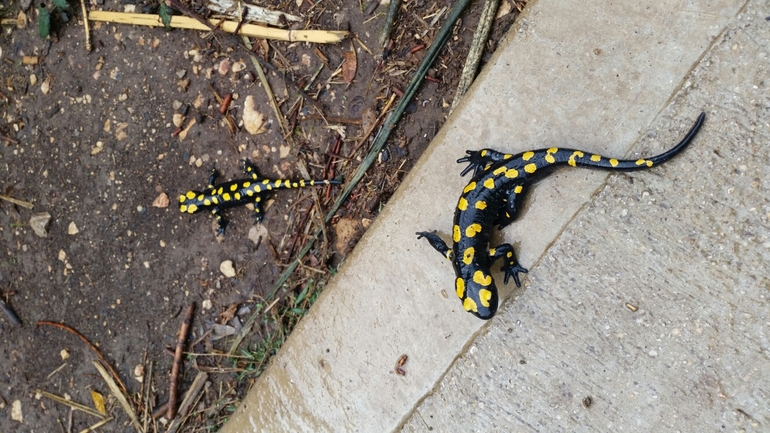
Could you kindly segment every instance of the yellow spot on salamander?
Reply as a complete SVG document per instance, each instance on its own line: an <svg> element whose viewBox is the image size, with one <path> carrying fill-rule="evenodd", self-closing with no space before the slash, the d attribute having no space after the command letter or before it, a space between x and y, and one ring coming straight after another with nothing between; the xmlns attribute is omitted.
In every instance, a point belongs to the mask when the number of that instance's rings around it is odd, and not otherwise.
<svg viewBox="0 0 770 433"><path fill-rule="evenodd" d="M186 193L186 197L189 199L191 199L195 198L196 195L194 191L189 191Z"/></svg>
<svg viewBox="0 0 770 433"><path fill-rule="evenodd" d="M237 184L232 184L230 187L230 191L236 191L238 188Z"/></svg>
<svg viewBox="0 0 770 433"><path fill-rule="evenodd" d="M463 256L463 261L466 265L470 265L473 260L475 254L475 250L474 247L469 247L464 251Z"/></svg>
<svg viewBox="0 0 770 433"><path fill-rule="evenodd" d="M453 241L455 242L459 242L461 238L461 233L459 225L454 225L453 230Z"/></svg>
<svg viewBox="0 0 770 433"><path fill-rule="evenodd" d="M488 204L484 201L482 200L478 200L474 205L476 209L482 210L486 209L487 205Z"/></svg>
<svg viewBox="0 0 770 433"><path fill-rule="evenodd" d="M523 191L523 186L519 185L518 185L514 188L514 192L517 194L521 193L522 189Z"/></svg>
<svg viewBox="0 0 770 433"><path fill-rule="evenodd" d="M194 204L188 205L187 212L191 214L196 212L197 210L197 206Z"/></svg>
<svg viewBox="0 0 770 433"><path fill-rule="evenodd" d="M186 196L184 195L180 195L179 200L180 203L184 203L186 199Z"/></svg>
<svg viewBox="0 0 770 433"><path fill-rule="evenodd" d="M616 167L618 164L618 160L613 158L614 159L610 159L609 162L612 167Z"/></svg>
<svg viewBox="0 0 770 433"><path fill-rule="evenodd" d="M223 193L223 189L221 186L217 191L217 195L221 195Z"/></svg>
<svg viewBox="0 0 770 433"><path fill-rule="evenodd" d="M511 154L504 154L503 157L504 160L508 160L508 159L512 158L513 155Z"/></svg>
<svg viewBox="0 0 770 433"><path fill-rule="evenodd" d="M211 201L208 198L203 200L205 206L209 206L211 205Z"/></svg>
<svg viewBox="0 0 770 433"><path fill-rule="evenodd" d="M505 166L501 166L499 167L493 171L493 174L497 176L498 175L499 175L507 170Z"/></svg>
<svg viewBox="0 0 770 433"><path fill-rule="evenodd" d="M470 298L466 298L463 303L463 306L466 311L471 312L476 312L478 311L476 303Z"/></svg>
<svg viewBox="0 0 770 433"><path fill-rule="evenodd" d="M471 182L464 188L463 193L467 193L475 189L476 187L476 182Z"/></svg>
<svg viewBox="0 0 770 433"><path fill-rule="evenodd" d="M204 199L204 195L202 194L198 196L197 199L198 201L202 201Z"/></svg>
<svg viewBox="0 0 770 433"><path fill-rule="evenodd" d="M226 202L231 201L232 198L231 197L229 193L226 193L222 194L222 199Z"/></svg>
<svg viewBox="0 0 770 433"><path fill-rule="evenodd" d="M487 287L485 286L490 286L492 282L492 277L489 275L484 275L483 271L478 270L474 273L473 277L473 281L482 286Z"/></svg>
<svg viewBox="0 0 770 433"><path fill-rule="evenodd" d="M592 156L591 154L590 160L594 162L599 162L601 160L601 156L599 155L593 154Z"/></svg>
<svg viewBox="0 0 770 433"><path fill-rule="evenodd" d="M241 198L241 194L237 192L234 195L234 196L236 200L240 200Z"/></svg>
<svg viewBox="0 0 770 433"><path fill-rule="evenodd" d="M647 159L646 164L648 167L652 167L653 165L653 161L649 160L648 161Z"/></svg>
<svg viewBox="0 0 770 433"><path fill-rule="evenodd" d="M262 185L263 184L267 185L270 181L269 179L265 179L262 181Z"/></svg>
<svg viewBox="0 0 770 433"><path fill-rule="evenodd" d="M530 151L526 152L522 155L522 159L525 161L528 161L534 156L534 152Z"/></svg>
<svg viewBox="0 0 770 433"><path fill-rule="evenodd" d="M558 152L558 148L557 148L553 147L555 148L550 148L547 150L547 154L554 154Z"/></svg>
<svg viewBox="0 0 770 433"><path fill-rule="evenodd" d="M484 182L484 186L489 189L493 189L495 185L494 184L494 180L493 178L489 178Z"/></svg>
<svg viewBox="0 0 770 433"><path fill-rule="evenodd" d="M464 211L466 210L468 205L468 201L463 197L461 197L458 203L458 206L457 206L459 210Z"/></svg>
<svg viewBox="0 0 770 433"><path fill-rule="evenodd" d="M474 223L469 225L466 229L465 233L467 237L471 238L475 236L475 234L480 232L482 228L480 224L476 223Z"/></svg>
<svg viewBox="0 0 770 433"><path fill-rule="evenodd" d="M484 150L482 150L480 154L481 154L482 157L485 157L487 154L488 153L486 149Z"/></svg>
<svg viewBox="0 0 770 433"><path fill-rule="evenodd" d="M254 195L254 193L252 189L248 189L246 193L246 194L250 197Z"/></svg>
<svg viewBox="0 0 770 433"><path fill-rule="evenodd" d="M491 248L490 247L489 252L490 257L492 257L496 254L496 250L495 248Z"/></svg>
<svg viewBox="0 0 770 433"><path fill-rule="evenodd" d="M463 279L459 277L456 280L456 291L458 298L462 299L464 297L465 293L465 284Z"/></svg>
<svg viewBox="0 0 770 433"><path fill-rule="evenodd" d="M185 212L187 211L187 205L180 205L180 211L184 213Z"/></svg>
<svg viewBox="0 0 770 433"><path fill-rule="evenodd" d="M492 292L486 289L481 289L479 292L479 298L482 305L483 306L488 308L490 305L489 300L490 300L492 296Z"/></svg>
<svg viewBox="0 0 770 433"><path fill-rule="evenodd" d="M218 200L217 197L212 197L211 199L214 204L216 205L218 204Z"/></svg>
<svg viewBox="0 0 770 433"><path fill-rule="evenodd" d="M519 176L518 170L514 169L507 169L505 175L506 177L512 179L513 179Z"/></svg>
<svg viewBox="0 0 770 433"><path fill-rule="evenodd" d="M537 168L536 164L532 163L525 165L524 169L526 172L531 174L535 172Z"/></svg>
<svg viewBox="0 0 770 433"><path fill-rule="evenodd" d="M280 187L282 182L282 180L276 180L274 184L275 184L275 187Z"/></svg>
<svg viewBox="0 0 770 433"><path fill-rule="evenodd" d="M545 159L548 163L552 164L555 162L555 158L551 154L547 154L545 155Z"/></svg>
<svg viewBox="0 0 770 433"><path fill-rule="evenodd" d="M242 185L243 188L247 188L252 184L249 182L244 182Z"/></svg>

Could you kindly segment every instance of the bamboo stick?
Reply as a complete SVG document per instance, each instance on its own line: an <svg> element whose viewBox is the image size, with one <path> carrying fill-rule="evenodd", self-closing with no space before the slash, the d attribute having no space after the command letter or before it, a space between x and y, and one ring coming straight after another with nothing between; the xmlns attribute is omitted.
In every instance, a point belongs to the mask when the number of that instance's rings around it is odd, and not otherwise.
<svg viewBox="0 0 770 433"><path fill-rule="evenodd" d="M293 42L332 43L338 43L348 36L348 31L304 30L287 30L271 28L252 24L242 24L237 34L252 37ZM158 15L100 11L91 11L88 15L88 20L126 24L163 27L163 23ZM171 16L170 28L176 28L209 31L208 27L192 18L181 16ZM218 28L232 34L237 28L239 23L235 21L222 21ZM220 20L212 19L208 21L214 26L218 25Z"/></svg>

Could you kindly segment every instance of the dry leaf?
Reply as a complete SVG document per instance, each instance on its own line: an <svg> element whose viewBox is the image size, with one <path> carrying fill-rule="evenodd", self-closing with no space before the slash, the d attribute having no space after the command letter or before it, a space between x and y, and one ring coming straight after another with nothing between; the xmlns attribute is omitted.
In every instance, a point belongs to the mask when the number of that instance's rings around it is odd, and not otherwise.
<svg viewBox="0 0 770 433"><path fill-rule="evenodd" d="M106 415L106 409L105 405L104 398L101 394L93 390L90 390L95 409L99 411L101 414Z"/></svg>
<svg viewBox="0 0 770 433"><path fill-rule="evenodd" d="M343 80L347 83L351 83L355 77L357 66L357 62L356 55L354 51L350 51L345 53L344 57L344 61L341 67Z"/></svg>
<svg viewBox="0 0 770 433"><path fill-rule="evenodd" d="M238 304L233 304L225 311L220 314L220 322L221 324L225 324L227 323L234 318L238 308Z"/></svg>
<svg viewBox="0 0 770 433"><path fill-rule="evenodd" d="M265 132L265 115L255 110L255 102L253 96L250 95L246 97L243 107L243 112L242 117L245 129L251 134L254 135Z"/></svg>

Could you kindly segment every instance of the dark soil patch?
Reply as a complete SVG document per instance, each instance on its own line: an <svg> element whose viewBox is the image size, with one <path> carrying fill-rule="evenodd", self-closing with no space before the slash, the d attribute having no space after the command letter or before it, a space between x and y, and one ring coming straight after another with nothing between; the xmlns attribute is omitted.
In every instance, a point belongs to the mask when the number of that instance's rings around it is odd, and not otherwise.
<svg viewBox="0 0 770 433"><path fill-rule="evenodd" d="M264 297L319 223L318 209L325 210L341 188L279 191L268 204L258 243L248 239L254 213L242 207L225 212L230 222L225 237L217 240L211 216L180 214L176 197L187 190L205 188L211 167L217 166L223 179L243 178L239 161L249 157L266 177L300 179L302 164L313 179L328 177L329 160L335 152L334 176L348 177L368 150L369 142L356 146L393 93L405 89L425 50L443 20L426 29L424 22L450 2L406 1L393 33L395 41L384 60L377 45L386 5L367 16L357 0L305 2L298 7L295 1L269 5L304 17L307 28L351 30L374 55L349 40L335 46L277 42L258 43L256 53L283 73L268 72L269 82L293 134L285 140L246 51L218 37L201 38L202 32L103 24L92 27L94 52L86 53L78 6L48 41L39 38L34 5L26 11L30 21L24 28L3 25L0 60L0 193L35 204L32 210L0 200L0 239L6 252L0 256L0 293L24 323L18 328L0 313L0 431L66 431L70 409L35 394L40 389L91 405L90 389L109 395L109 391L92 366L93 352L76 337L50 326L35 327L37 321L48 320L73 326L98 346L134 395L144 386L134 378L135 368L153 361L153 408L166 401L173 343L187 305L197 303L189 351L207 354L186 359L180 389L187 390L198 369L212 372L193 423L214 428L228 415L264 366L263 356L275 351L321 290L323 284L389 198L445 120L483 3L473 2L380 157L329 227L327 241L317 244L287 284L280 301L264 314L241 348L249 357L230 360L215 353L228 350L228 338L212 341L212 336L230 328L212 328L228 310L226 326L237 328L250 314L265 307ZM238 127L247 95L268 121L266 133L253 135ZM356 50L357 72L351 85L333 75L352 46ZM302 103L283 75L317 97L329 121L324 123L309 103ZM38 237L28 225L31 215L43 212L52 215L47 237ZM485 56L490 54L517 14L511 13L497 20ZM128 425L126 416L112 398L107 409L117 418L104 431L119 431ZM236 123L228 125L215 95L234 95L228 114ZM95 423L95 418L76 411L73 432ZM196 119L183 140L177 135L174 115L185 113L182 129ZM120 11L133 1L107 1L91 8ZM17 1L0 9L3 18L15 17L21 8ZM225 277L219 265L228 259L235 264L236 277ZM14 401L22 408L23 424L10 419ZM168 207L152 206L163 192L171 199ZM155 11L155 2L138 2L137 11ZM218 70L224 60L231 68L223 75ZM37 58L37 64L24 64L25 56Z"/></svg>

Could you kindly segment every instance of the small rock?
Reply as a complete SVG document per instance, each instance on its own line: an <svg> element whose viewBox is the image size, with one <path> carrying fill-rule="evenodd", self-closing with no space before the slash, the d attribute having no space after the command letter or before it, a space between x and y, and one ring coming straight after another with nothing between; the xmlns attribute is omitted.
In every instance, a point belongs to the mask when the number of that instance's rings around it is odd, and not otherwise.
<svg viewBox="0 0 770 433"><path fill-rule="evenodd" d="M180 113L174 113L172 123L173 121L174 126L179 127L183 124L184 120L184 115Z"/></svg>
<svg viewBox="0 0 770 433"><path fill-rule="evenodd" d="M23 417L20 400L15 400L12 404L11 415L11 419L18 422L23 423Z"/></svg>
<svg viewBox="0 0 770 433"><path fill-rule="evenodd" d="M141 365L136 365L134 369L134 379L141 383L143 382L144 370L144 366L140 364Z"/></svg>
<svg viewBox="0 0 770 433"><path fill-rule="evenodd" d="M43 81L41 85L41 92L45 95L47 95L50 91L50 80L47 79Z"/></svg>
<svg viewBox="0 0 770 433"><path fill-rule="evenodd" d="M177 70L176 74L179 79L181 79L185 77L187 71L184 69L181 69Z"/></svg>
<svg viewBox="0 0 770 433"><path fill-rule="evenodd" d="M66 253L64 250L60 250L58 254L58 260L62 261L62 262L66 261L66 257L67 257Z"/></svg>
<svg viewBox="0 0 770 433"><path fill-rule="evenodd" d="M212 301L208 299L202 301L201 306L203 310L208 310L212 308Z"/></svg>
<svg viewBox="0 0 770 433"><path fill-rule="evenodd" d="M37 83L37 77L35 74L31 74L29 78L29 81L31 86L35 86Z"/></svg>
<svg viewBox="0 0 770 433"><path fill-rule="evenodd" d="M74 235L80 232L76 225L74 221L70 223L68 227L68 234L70 235Z"/></svg>
<svg viewBox="0 0 770 433"><path fill-rule="evenodd" d="M233 264L234 263L230 260L225 260L227 261L223 261L220 265L220 270L222 274L229 278L231 278L235 277L236 273Z"/></svg>
<svg viewBox="0 0 770 433"><path fill-rule="evenodd" d="M223 59L220 63L218 67L218 73L223 76L227 74L230 70L230 61L227 59Z"/></svg>
<svg viewBox="0 0 770 433"><path fill-rule="evenodd" d="M127 134L126 131L128 127L128 123L124 122L121 122L116 124L115 132L115 136L118 141L121 141L127 138Z"/></svg>
<svg viewBox="0 0 770 433"><path fill-rule="evenodd" d="M178 100L174 100L172 103L172 106L174 110L180 110L183 105L183 103L182 102Z"/></svg>
<svg viewBox="0 0 770 433"><path fill-rule="evenodd" d="M213 323L212 327L211 341L215 341L226 337L235 334L236 331L234 327L228 325L214 324Z"/></svg>
<svg viewBox="0 0 770 433"><path fill-rule="evenodd" d="M246 66L243 60L239 60L241 61L235 62L232 66L232 71L236 73L244 70L245 68L246 70Z"/></svg>
<svg viewBox="0 0 770 433"><path fill-rule="evenodd" d="M103 142L101 141L97 141L96 145L91 149L91 155L96 155L102 152L103 150Z"/></svg>
<svg viewBox="0 0 770 433"><path fill-rule="evenodd" d="M158 208L166 208L170 205L170 200L167 194L165 193L161 193L161 194L157 196L155 200L152 202L152 206Z"/></svg>
<svg viewBox="0 0 770 433"><path fill-rule="evenodd" d="M70 354L67 349L62 349L60 352L61 359L63 360L67 360L70 356Z"/></svg>
<svg viewBox="0 0 770 433"><path fill-rule="evenodd" d="M50 214L46 212L42 213L38 213L31 216L29 222L30 226L38 237L47 237L48 231L48 226L50 222L51 218Z"/></svg>

